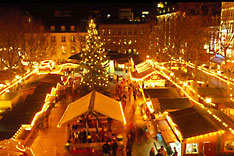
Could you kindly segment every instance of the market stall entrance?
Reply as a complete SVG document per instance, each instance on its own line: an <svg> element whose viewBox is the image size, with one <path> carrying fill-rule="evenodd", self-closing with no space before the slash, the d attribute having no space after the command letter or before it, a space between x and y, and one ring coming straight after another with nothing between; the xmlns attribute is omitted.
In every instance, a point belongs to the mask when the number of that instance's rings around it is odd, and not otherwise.
<svg viewBox="0 0 234 156"><path fill-rule="evenodd" d="M117 101L96 91L93 91L88 94L84 96L70 104L68 106L60 121L59 122L58 127L59 127L63 124L68 122L69 121L86 113L89 111L94 111L100 113L109 117L116 120L123 122L126 124L126 122L122 107L119 101Z"/></svg>
<svg viewBox="0 0 234 156"><path fill-rule="evenodd" d="M84 96L72 103L68 105L68 106L57 126L58 128L63 124L67 123L67 127L69 128L68 132L68 139L73 138L69 142L69 151L73 153L88 152L93 151L98 152L102 152L101 150L104 143L108 140L108 141L117 140L119 146L118 147L122 153L123 145L122 136L119 132L119 128L120 124L115 122L123 122L125 125L126 123L121 103L115 100L96 91L93 91L88 94ZM108 119L115 119L110 126ZM70 129L71 120L74 123ZM105 135L106 136L102 135L102 130Z"/></svg>

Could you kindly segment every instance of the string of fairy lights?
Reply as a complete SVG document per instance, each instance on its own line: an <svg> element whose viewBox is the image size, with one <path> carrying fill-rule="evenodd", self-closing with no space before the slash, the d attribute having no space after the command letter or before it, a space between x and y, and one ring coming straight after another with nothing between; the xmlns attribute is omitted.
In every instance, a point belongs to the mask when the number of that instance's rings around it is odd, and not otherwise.
<svg viewBox="0 0 234 156"><path fill-rule="evenodd" d="M229 125L221 119L216 115L209 110L205 107L204 106L204 105L196 100L187 93L183 88L184 87L182 87L173 80L176 78L172 78L176 76L173 74L167 75L163 70L169 71L171 70L165 69L166 68L161 66L156 63L154 63L153 66L160 70L160 72L157 72L167 79L174 85L181 90L184 94L185 95L192 101L199 106L204 110L208 112L215 120L219 122L233 134L234 134L234 129ZM172 70L171 73L173 73Z"/></svg>
<svg viewBox="0 0 234 156"><path fill-rule="evenodd" d="M204 67L200 66L198 66L198 70L210 76L212 76L225 83L228 85L230 90L234 89L231 87L233 86L229 86L232 85L234 85L234 79L230 77L224 76L226 75L221 74L221 72L219 71L216 72L212 71L209 70ZM180 63L185 65L191 68L195 68L195 65L193 63L184 61L185 60L180 60L172 59L174 60L170 62L175 63ZM234 101L233 96L232 92L231 94L230 92L230 100L233 101Z"/></svg>

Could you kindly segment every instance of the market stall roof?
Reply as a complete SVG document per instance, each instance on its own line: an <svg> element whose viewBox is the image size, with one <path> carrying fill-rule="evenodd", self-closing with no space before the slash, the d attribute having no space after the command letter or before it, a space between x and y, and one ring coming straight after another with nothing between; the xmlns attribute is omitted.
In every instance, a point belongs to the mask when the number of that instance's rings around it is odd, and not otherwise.
<svg viewBox="0 0 234 156"><path fill-rule="evenodd" d="M116 51L108 51L107 54L108 59L111 60L123 60L121 59L127 60L131 57L130 56L129 54L120 53Z"/></svg>
<svg viewBox="0 0 234 156"><path fill-rule="evenodd" d="M166 88L157 88L145 89L143 90L146 98L179 98L180 96L176 89L177 88L168 87L164 87Z"/></svg>
<svg viewBox="0 0 234 156"><path fill-rule="evenodd" d="M167 121L165 120L158 120L156 121L159 129L164 139L167 144L170 143L174 142L178 142L178 140L176 136L170 127Z"/></svg>
<svg viewBox="0 0 234 156"><path fill-rule="evenodd" d="M189 107L191 108L183 109L178 111L170 112L168 114L172 119L173 122L177 125L177 129L181 132L181 134L184 139L188 138L205 134L217 131L221 129L222 127L219 125L213 122L212 121L210 117L209 118L210 115L203 110L203 113L202 113L193 107Z"/></svg>
<svg viewBox="0 0 234 156"><path fill-rule="evenodd" d="M152 66L150 62L150 60L146 60L146 61L140 63L135 66L138 73L144 72L145 71L151 68L152 68Z"/></svg>
<svg viewBox="0 0 234 156"><path fill-rule="evenodd" d="M233 69L234 67L234 61L230 61L232 62L226 62L226 64L222 64L221 67L224 68L229 69Z"/></svg>
<svg viewBox="0 0 234 156"><path fill-rule="evenodd" d="M225 121L226 125L227 123L229 127L233 129L234 129L234 121L229 117L221 111L217 109L211 108L207 108L208 110L212 112L212 114L216 115L218 117L223 121ZM222 123L223 122L217 122L217 120L213 118L210 119L214 122L212 123L214 123L219 126L224 128L221 129L225 129L228 130L228 128L224 127Z"/></svg>
<svg viewBox="0 0 234 156"><path fill-rule="evenodd" d="M131 72L132 78L139 79L144 79L150 76L155 73L155 70L154 69L150 67L151 68L149 68L146 70L140 73L136 72L138 71Z"/></svg>
<svg viewBox="0 0 234 156"><path fill-rule="evenodd" d="M189 100L188 98L162 98L158 99L158 100L160 104L160 109L162 112L167 111L167 112L183 109L187 108L192 107L192 105ZM152 102L153 104L153 101Z"/></svg>
<svg viewBox="0 0 234 156"><path fill-rule="evenodd" d="M126 123L124 114L120 102L115 100L96 91L92 91L92 92L69 104L67 108L59 122L58 127L59 127L63 124L70 121L79 116L91 110L92 108L92 110L107 116L109 117L120 121Z"/></svg>
<svg viewBox="0 0 234 156"><path fill-rule="evenodd" d="M228 97L228 95L225 89L224 88L210 87L199 87L198 89L198 93L203 97L218 98L224 98Z"/></svg>
<svg viewBox="0 0 234 156"><path fill-rule="evenodd" d="M0 101L10 101L17 97L20 93L18 92L8 92L4 93L4 94L0 96Z"/></svg>
<svg viewBox="0 0 234 156"><path fill-rule="evenodd" d="M77 60L80 61L81 59L81 57L79 53L72 55L67 59Z"/></svg>

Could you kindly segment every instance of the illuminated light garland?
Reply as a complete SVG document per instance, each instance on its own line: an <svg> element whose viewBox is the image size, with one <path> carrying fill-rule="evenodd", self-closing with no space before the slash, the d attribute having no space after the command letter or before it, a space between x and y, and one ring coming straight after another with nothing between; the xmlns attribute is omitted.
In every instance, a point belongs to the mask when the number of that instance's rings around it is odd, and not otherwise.
<svg viewBox="0 0 234 156"><path fill-rule="evenodd" d="M168 76L161 70L161 72L157 72L166 78L171 82L183 92L189 99L205 110L210 114L212 114L213 119L214 118L227 128L234 136L234 132L233 128L228 128L228 124L227 124L224 122L219 118L215 115L213 115L213 113L205 108L203 104L197 101L187 94L181 86L176 83ZM161 69L162 69L161 66L157 65L158 68Z"/></svg>
<svg viewBox="0 0 234 156"><path fill-rule="evenodd" d="M36 73L36 70L34 70L28 74L22 78L21 78L17 81L10 85L9 83L8 87L4 88L0 93L1 96L2 94L9 91L9 89L13 87L19 83L23 81L21 80L25 80L26 79L33 74Z"/></svg>
<svg viewBox="0 0 234 156"><path fill-rule="evenodd" d="M50 100L51 97L55 97L56 93L59 88L59 86L62 84L57 83L56 88L53 87L51 90L50 94L47 94L46 99L45 97L45 102L41 110L42 111L40 111L35 114L33 119L30 125L27 125L27 129L32 129L33 126L34 128L35 123L38 119L38 117L48 110L48 109L50 105L51 104L49 100ZM22 127L15 133L14 138L15 138L19 135L22 129ZM69 79L67 79L67 82L66 80L65 85L69 83ZM63 68L63 67L64 66L60 67Z"/></svg>
<svg viewBox="0 0 234 156"><path fill-rule="evenodd" d="M197 136L189 137L191 138L187 138L184 140L192 141L190 140L198 139L206 137L213 136L220 134L222 134L226 131L222 130L218 130L218 131L213 132L201 135Z"/></svg>

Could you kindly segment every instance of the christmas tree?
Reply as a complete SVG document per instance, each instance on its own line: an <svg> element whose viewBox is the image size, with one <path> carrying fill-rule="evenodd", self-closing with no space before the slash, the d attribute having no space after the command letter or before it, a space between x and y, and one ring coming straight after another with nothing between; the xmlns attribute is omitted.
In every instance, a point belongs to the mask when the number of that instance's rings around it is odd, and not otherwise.
<svg viewBox="0 0 234 156"><path fill-rule="evenodd" d="M92 19L91 19L89 23L89 26L87 32L88 32L88 36L86 36L86 47L81 54L81 65L83 68L83 78L81 82L81 85L89 88L89 90L101 90L107 88L109 83L108 79L107 68L107 60L106 56L105 51L102 47L103 43L101 41L96 28L96 25Z"/></svg>

